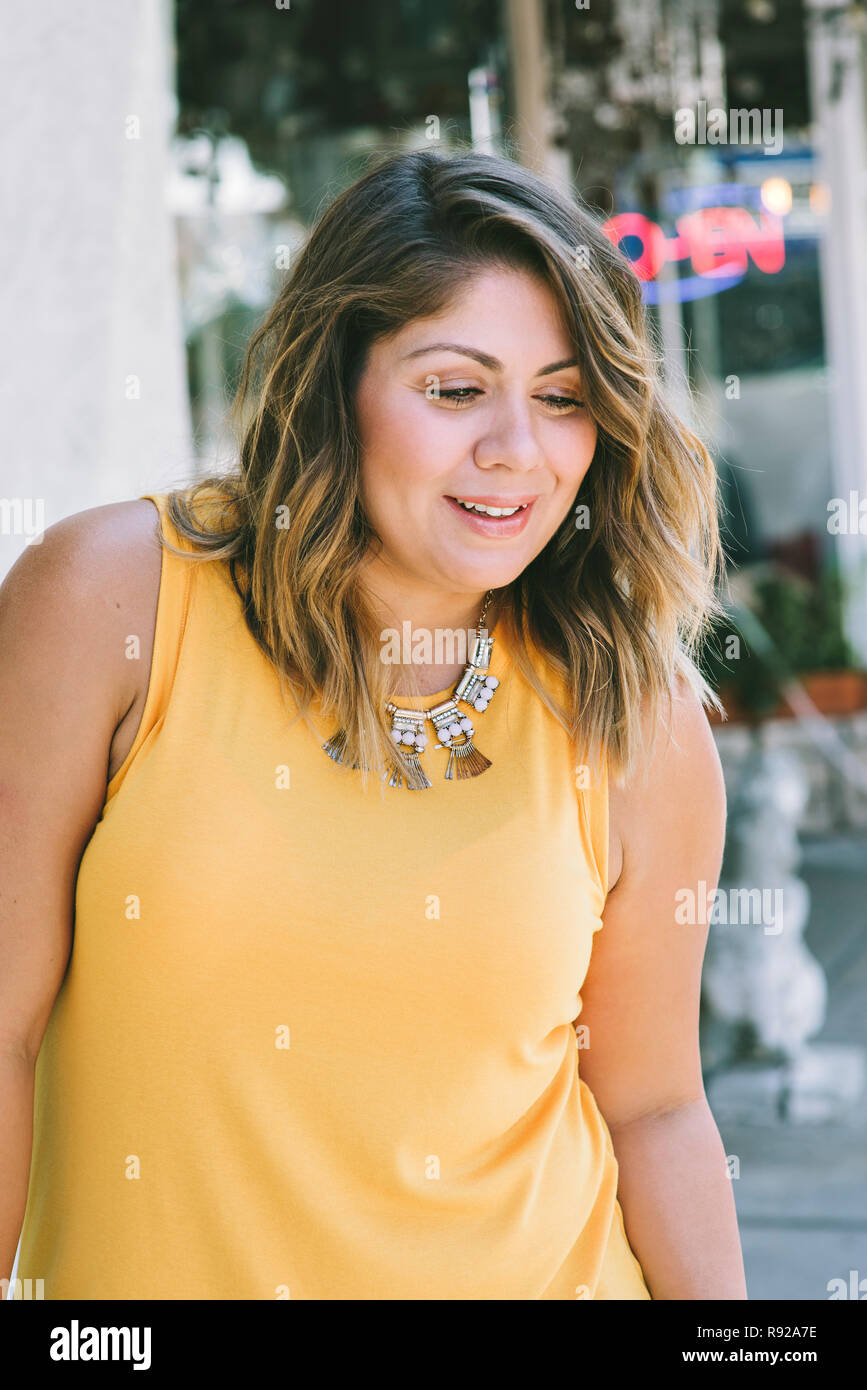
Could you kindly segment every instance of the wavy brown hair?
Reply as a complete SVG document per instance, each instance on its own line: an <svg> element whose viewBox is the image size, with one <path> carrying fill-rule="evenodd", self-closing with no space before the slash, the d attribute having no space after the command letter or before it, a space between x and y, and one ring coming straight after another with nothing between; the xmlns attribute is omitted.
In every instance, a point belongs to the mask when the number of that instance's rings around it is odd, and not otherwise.
<svg viewBox="0 0 867 1390"><path fill-rule="evenodd" d="M568 732L579 759L609 755L615 777L625 776L641 743L644 712L653 726L660 703L683 677L705 705L721 706L698 668L698 645L721 607L715 591L723 563L718 527L716 471L705 446L665 403L658 348L647 323L638 278L589 210L510 160L464 151L452 154L421 150L382 158L323 210L269 312L250 340L232 412L239 439L238 465L169 494L169 518L199 558L227 562L249 627L306 722L314 700L347 731L346 762L378 771L397 760L412 786L411 772L389 736L383 708L392 693L381 655L381 626L368 604L358 577L377 538L362 508L355 389L371 343L414 319L437 314L473 275L492 264L523 269L542 277L558 301L582 371L584 400L598 428L596 451L578 498L589 507L589 528L577 531L571 514L527 568L497 595L497 620L510 628L517 667ZM197 505L212 490L224 500L217 512Z"/></svg>

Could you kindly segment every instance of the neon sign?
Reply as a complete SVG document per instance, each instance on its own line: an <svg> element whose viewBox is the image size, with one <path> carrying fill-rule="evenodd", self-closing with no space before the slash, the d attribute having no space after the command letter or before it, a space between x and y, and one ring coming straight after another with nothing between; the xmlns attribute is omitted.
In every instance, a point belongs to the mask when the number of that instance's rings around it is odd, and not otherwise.
<svg viewBox="0 0 867 1390"><path fill-rule="evenodd" d="M641 213L624 212L609 219L601 229L616 247L629 240L639 242L640 250L636 256L630 256L635 272L643 283L645 299L651 304L698 299L719 293L739 283L747 273L750 260L765 274L778 274L785 264L785 247L782 218L763 210L756 215L746 207L717 205L687 211L675 219L675 235L667 236L663 228ZM689 258L694 275L660 281L656 278L666 263L683 261Z"/></svg>

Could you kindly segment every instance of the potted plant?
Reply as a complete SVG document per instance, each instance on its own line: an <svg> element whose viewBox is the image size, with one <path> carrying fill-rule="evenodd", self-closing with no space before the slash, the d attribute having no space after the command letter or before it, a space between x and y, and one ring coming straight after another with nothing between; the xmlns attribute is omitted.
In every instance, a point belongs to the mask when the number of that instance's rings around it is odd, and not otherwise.
<svg viewBox="0 0 867 1390"><path fill-rule="evenodd" d="M706 676L718 689L730 721L757 723L765 719L794 717L783 695L784 686L796 677L818 709L828 715L851 713L867 706L867 679L843 631L845 587L836 568L826 568L815 583L782 568L763 565L737 573L733 584L743 608L756 622L756 632L761 634L760 651L739 628L736 616L717 623L705 645L702 663Z"/></svg>

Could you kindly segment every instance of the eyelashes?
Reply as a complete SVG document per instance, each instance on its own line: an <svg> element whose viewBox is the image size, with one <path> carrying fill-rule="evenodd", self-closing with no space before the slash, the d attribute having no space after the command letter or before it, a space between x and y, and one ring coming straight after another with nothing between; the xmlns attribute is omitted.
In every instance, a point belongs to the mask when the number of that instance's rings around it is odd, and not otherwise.
<svg viewBox="0 0 867 1390"><path fill-rule="evenodd" d="M463 387L462 388L440 389L438 398L452 401L454 408L461 408L470 403L473 398L483 394L479 388ZM555 413L561 413L574 408L583 408L584 402L576 398L563 395L547 395L536 398L551 405Z"/></svg>

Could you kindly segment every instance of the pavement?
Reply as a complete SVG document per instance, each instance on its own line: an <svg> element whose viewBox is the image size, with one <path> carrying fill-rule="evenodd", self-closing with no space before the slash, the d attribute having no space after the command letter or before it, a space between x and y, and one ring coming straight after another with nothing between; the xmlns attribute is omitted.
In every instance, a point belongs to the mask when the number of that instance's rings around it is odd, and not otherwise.
<svg viewBox="0 0 867 1390"><path fill-rule="evenodd" d="M739 1176L733 1178L750 1300L828 1300L834 1294L867 1300L867 1094L836 1123L719 1124L727 1156L738 1158ZM804 939L825 970L830 991L825 1026L813 1041L867 1047L867 837L841 836L804 839L800 873L811 892L811 913Z"/></svg>

